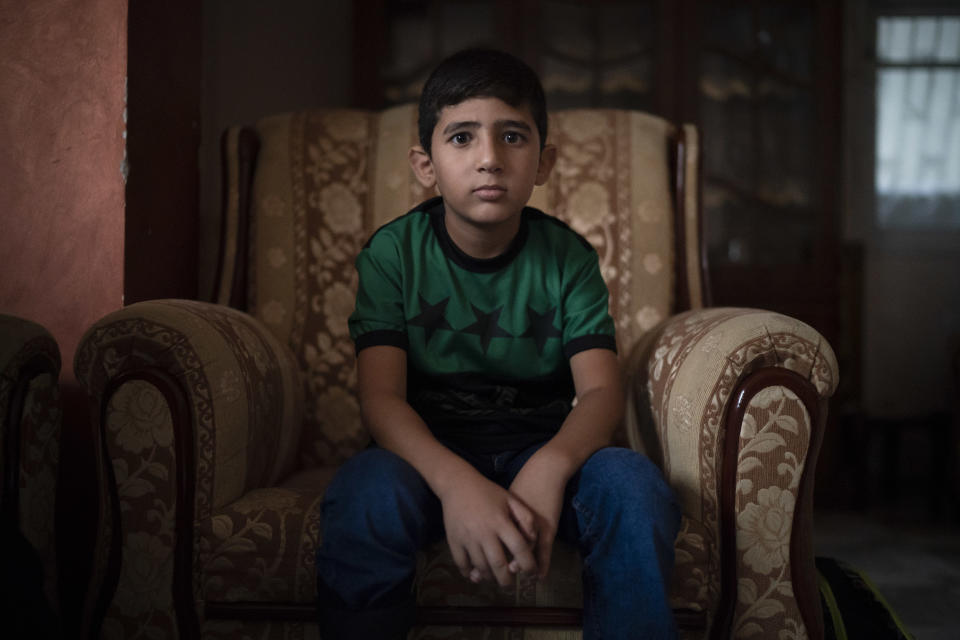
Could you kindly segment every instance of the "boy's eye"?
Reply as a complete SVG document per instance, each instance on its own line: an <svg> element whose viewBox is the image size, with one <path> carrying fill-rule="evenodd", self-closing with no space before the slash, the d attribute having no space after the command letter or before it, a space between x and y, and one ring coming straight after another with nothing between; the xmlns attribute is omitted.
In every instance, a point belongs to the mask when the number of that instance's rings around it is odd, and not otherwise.
<svg viewBox="0 0 960 640"><path fill-rule="evenodd" d="M453 134L450 139L451 142L456 145L464 145L470 141L470 134L466 132L461 132Z"/></svg>
<svg viewBox="0 0 960 640"><path fill-rule="evenodd" d="M513 131L509 131L504 133L503 137L504 141L510 144L516 144L522 142L525 138L521 133Z"/></svg>

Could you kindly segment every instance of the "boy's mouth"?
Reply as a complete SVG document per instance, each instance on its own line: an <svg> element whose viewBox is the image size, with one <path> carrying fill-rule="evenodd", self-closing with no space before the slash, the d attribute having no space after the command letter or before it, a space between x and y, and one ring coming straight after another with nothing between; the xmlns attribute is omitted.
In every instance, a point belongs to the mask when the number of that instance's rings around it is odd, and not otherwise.
<svg viewBox="0 0 960 640"><path fill-rule="evenodd" d="M475 188L474 192L481 200L495 200L500 198L506 192L506 188L498 185L485 185Z"/></svg>

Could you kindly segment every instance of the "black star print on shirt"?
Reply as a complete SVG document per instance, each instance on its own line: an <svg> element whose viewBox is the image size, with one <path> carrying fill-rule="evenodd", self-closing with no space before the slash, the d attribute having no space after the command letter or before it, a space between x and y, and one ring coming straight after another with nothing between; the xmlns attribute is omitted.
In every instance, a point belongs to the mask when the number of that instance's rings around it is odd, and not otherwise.
<svg viewBox="0 0 960 640"><path fill-rule="evenodd" d="M421 314L407 321L409 325L423 327L425 330L425 342L428 344L432 336L437 329L453 330L451 326L447 321L444 314L447 305L449 301L449 296L433 305L429 304L422 295L418 294L421 310Z"/></svg>
<svg viewBox="0 0 960 640"><path fill-rule="evenodd" d="M554 307L541 314L536 312L529 304L527 310L530 326L521 337L532 337L535 341L537 347L538 353L542 355L544 347L548 339L552 337L561 337L562 333L553 323L558 307Z"/></svg>
<svg viewBox="0 0 960 640"><path fill-rule="evenodd" d="M472 304L471 306L477 319L475 323L462 330L462 333L474 334L480 337L484 353L486 353L491 339L497 337L513 337L511 334L498 325L498 320L504 306L502 306L489 313L485 313Z"/></svg>

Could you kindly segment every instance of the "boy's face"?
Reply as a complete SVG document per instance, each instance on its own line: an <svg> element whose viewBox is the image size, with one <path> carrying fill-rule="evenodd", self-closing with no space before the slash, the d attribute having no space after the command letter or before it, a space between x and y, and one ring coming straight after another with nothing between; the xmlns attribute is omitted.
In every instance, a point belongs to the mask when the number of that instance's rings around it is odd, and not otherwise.
<svg viewBox="0 0 960 640"><path fill-rule="evenodd" d="M448 214L447 226L455 225L475 231L494 233L518 229L520 211L527 203L535 186L546 182L557 154L552 146L546 146L541 153L539 136L534 120L526 107L515 108L495 97L477 97L442 109L432 136L432 153L429 157L420 147L414 147L410 154L411 163L420 182L427 188L436 186L442 197Z"/></svg>

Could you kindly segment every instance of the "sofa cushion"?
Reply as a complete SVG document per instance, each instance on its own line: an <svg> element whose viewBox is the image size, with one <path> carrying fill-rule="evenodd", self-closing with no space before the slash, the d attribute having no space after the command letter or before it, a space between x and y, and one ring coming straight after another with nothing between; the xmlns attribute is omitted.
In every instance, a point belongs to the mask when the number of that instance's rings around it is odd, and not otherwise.
<svg viewBox="0 0 960 640"><path fill-rule="evenodd" d="M313 469L295 475L281 486L254 490L232 503L216 511L198 525L198 567L201 595L206 602L250 602L313 603L316 597L315 556L318 543L321 518L320 509L323 492L336 469L327 467Z"/></svg>
<svg viewBox="0 0 960 640"><path fill-rule="evenodd" d="M312 604L316 598L315 557L319 539L323 491L336 471L333 467L305 471L295 475L281 486L255 490L217 511L198 525L198 556L201 596L205 602L251 602ZM539 582L531 578L518 578L516 584L507 590L489 583L478 587L461 576L443 540L418 555L417 603L427 606L475 606L480 605L581 607L579 558L574 547L558 543L555 548L551 573L547 580Z"/></svg>
<svg viewBox="0 0 960 640"><path fill-rule="evenodd" d="M248 602L312 604L315 600L315 556L319 541L323 491L333 477L336 468L325 467L300 472L279 487L254 490L238 500L220 509L199 524L199 565L201 596L207 602ZM416 594L420 606L533 606L578 608L582 606L580 557L574 547L559 541L555 545L548 579L541 581L519 575L514 584L504 590L492 583L476 585L461 576L444 541L439 541L418 555ZM677 562L671 595L674 608L701 610L706 588L702 571L696 570L706 551L698 524L685 518L677 544Z"/></svg>

